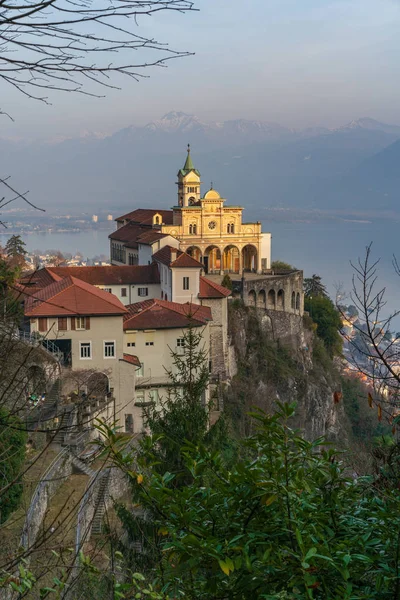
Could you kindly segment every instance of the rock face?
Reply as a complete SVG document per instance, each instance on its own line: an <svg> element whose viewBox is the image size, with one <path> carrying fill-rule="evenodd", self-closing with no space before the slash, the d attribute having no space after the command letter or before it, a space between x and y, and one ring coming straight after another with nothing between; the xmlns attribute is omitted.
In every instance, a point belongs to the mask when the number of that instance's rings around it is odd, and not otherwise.
<svg viewBox="0 0 400 600"><path fill-rule="evenodd" d="M226 393L225 409L229 411L240 435L247 435L251 432L253 425L247 414L254 406L271 413L277 401L297 404L294 426L300 428L306 438L311 440L321 436L342 443L347 441L347 422L342 403L334 403L334 393L340 391L340 378L332 360L327 356L320 340L318 340L306 317L274 311L268 311L243 306L239 301L233 301L230 306L229 317L229 327L230 341L236 358L238 371Z"/></svg>

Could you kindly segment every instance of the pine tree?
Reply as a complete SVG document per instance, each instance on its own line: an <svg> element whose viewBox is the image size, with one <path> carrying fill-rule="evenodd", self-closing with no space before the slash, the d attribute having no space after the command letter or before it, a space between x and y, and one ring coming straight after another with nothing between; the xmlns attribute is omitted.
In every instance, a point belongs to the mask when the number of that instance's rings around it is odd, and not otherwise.
<svg viewBox="0 0 400 600"><path fill-rule="evenodd" d="M9 238L6 244L5 248L7 257L7 262L11 267L15 267L22 268L25 264L25 257L27 253L25 249L25 243L19 235L14 235Z"/></svg>
<svg viewBox="0 0 400 600"><path fill-rule="evenodd" d="M180 485L189 480L180 451L182 444L186 441L195 446L204 441L208 428L208 409L205 398L209 380L208 355L203 342L203 331L198 331L189 319L189 328L183 333L182 342L182 353L171 350L173 366L172 370L166 370L170 383L166 399L161 399L161 408L154 405L145 409L145 422L152 435L160 436L160 440L154 450L158 464L159 472L163 473L167 471L178 475L176 481Z"/></svg>
<svg viewBox="0 0 400 600"><path fill-rule="evenodd" d="M328 298L328 294L325 286L322 282L321 277L315 274L313 274L311 278L304 278L304 292L307 297L323 297Z"/></svg>

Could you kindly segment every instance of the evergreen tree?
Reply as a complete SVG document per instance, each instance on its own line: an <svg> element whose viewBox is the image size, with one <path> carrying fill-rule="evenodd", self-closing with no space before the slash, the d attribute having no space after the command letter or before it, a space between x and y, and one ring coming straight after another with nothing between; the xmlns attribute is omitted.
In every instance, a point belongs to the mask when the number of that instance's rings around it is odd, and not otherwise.
<svg viewBox="0 0 400 600"><path fill-rule="evenodd" d="M233 287L232 281L228 273L226 273L223 278L221 284L224 287L232 291Z"/></svg>
<svg viewBox="0 0 400 600"><path fill-rule="evenodd" d="M304 278L304 292L307 297L328 297L325 285L323 284L320 276L313 274L311 278Z"/></svg>
<svg viewBox="0 0 400 600"><path fill-rule="evenodd" d="M171 383L166 398L160 401L161 407L153 405L144 409L145 423L152 435L160 437L155 452L160 472L168 471L179 475L176 481L182 484L188 480L189 475L184 468L184 460L180 453L181 444L186 441L194 445L204 442L208 427L208 409L205 400L209 379L209 358L203 343L203 332L192 324L189 316L189 328L183 332L181 352L171 350L173 366L172 370L165 370Z"/></svg>
<svg viewBox="0 0 400 600"><path fill-rule="evenodd" d="M25 264L25 257L27 253L25 249L25 243L19 235L12 235L8 240L5 247L7 258L7 262L11 267L15 267L22 268Z"/></svg>

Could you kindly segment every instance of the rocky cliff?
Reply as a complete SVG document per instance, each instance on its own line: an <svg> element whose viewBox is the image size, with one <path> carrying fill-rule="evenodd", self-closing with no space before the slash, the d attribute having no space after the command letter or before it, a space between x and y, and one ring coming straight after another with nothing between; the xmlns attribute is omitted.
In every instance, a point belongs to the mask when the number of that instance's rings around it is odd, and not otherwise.
<svg viewBox="0 0 400 600"><path fill-rule="evenodd" d="M297 403L296 422L292 425L302 428L307 439L314 439L322 435L341 444L347 441L348 422L341 402L335 404L334 397L335 392L340 391L340 379L338 371L326 351L321 341L315 336L315 331L309 318L275 311L268 311L245 307L239 300L231 301L229 313L229 329L231 345L237 361L237 372L225 394L225 409L230 415L239 435L246 436L251 432L252 423L247 413L255 406L268 411L272 411L276 401Z"/></svg>

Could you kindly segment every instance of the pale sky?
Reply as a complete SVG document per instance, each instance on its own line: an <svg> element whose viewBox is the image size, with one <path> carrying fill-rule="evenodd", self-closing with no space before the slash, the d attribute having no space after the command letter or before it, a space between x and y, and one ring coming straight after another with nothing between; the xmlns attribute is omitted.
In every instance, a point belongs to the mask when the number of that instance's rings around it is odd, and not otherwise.
<svg viewBox="0 0 400 600"><path fill-rule="evenodd" d="M24 97L0 81L0 108L11 113L16 122L12 123L5 117L0 117L0 136L33 137L80 136L85 130L110 133L132 124L139 125L158 118L172 109L192 113L204 120L221 120L241 118L272 121L296 128L322 125L336 126L360 117L372 117L386 122L400 124L400 0L196 0L195 4L201 11L189 14L161 13L143 21L138 30L139 34L155 37L177 49L195 52L194 56L171 61L167 69L157 68L148 71L149 78L136 83L127 79L114 80L123 87L120 91L103 90L108 97L100 99L60 93L51 95L52 106L47 106Z"/></svg>

